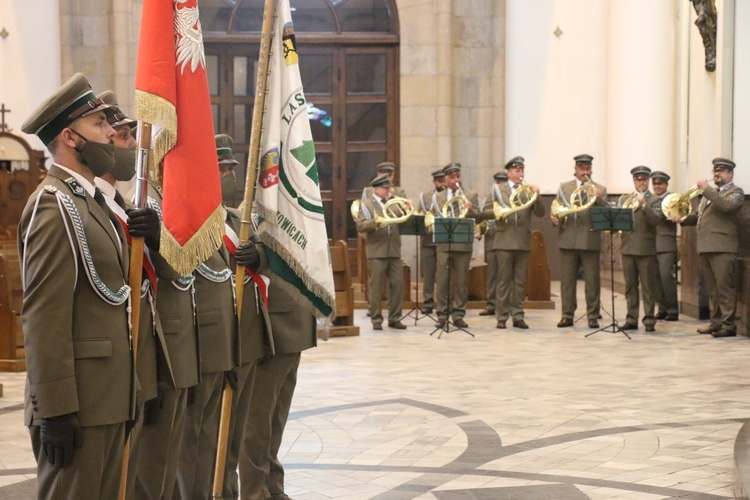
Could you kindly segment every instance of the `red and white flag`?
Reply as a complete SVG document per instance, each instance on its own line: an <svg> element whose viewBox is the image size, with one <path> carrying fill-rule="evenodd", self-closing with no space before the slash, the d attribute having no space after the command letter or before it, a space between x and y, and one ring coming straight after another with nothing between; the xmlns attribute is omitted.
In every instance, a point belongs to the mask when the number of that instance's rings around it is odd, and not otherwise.
<svg viewBox="0 0 750 500"><path fill-rule="evenodd" d="M153 141L150 165L158 165L163 158L162 191L163 228L159 253L182 275L190 274L198 262L204 261L221 245L224 232L223 210L221 206L221 193L202 35L197 0L144 0L136 74L135 110L137 118L161 128Z"/></svg>

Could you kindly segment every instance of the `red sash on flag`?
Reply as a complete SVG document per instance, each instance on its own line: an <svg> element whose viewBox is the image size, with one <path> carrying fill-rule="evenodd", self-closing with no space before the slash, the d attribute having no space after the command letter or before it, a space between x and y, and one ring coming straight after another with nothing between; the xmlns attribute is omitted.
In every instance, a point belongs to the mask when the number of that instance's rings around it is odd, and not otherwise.
<svg viewBox="0 0 750 500"><path fill-rule="evenodd" d="M266 276L262 275L253 271L249 268L245 267L246 272L256 284L262 299L267 309L268 309L268 286L271 280ZM226 233L223 238L225 245L231 254L236 257L236 252L239 245L239 238L233 229L227 223L226 228Z"/></svg>

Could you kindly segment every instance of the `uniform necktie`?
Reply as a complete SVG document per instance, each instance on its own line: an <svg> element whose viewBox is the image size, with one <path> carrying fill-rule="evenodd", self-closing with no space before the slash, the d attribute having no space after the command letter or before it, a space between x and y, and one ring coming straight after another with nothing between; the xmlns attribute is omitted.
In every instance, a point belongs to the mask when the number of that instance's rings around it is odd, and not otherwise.
<svg viewBox="0 0 750 500"><path fill-rule="evenodd" d="M99 188L95 188L94 197L95 200L105 212L106 213L108 213L108 209L105 198L104 197L100 189Z"/></svg>

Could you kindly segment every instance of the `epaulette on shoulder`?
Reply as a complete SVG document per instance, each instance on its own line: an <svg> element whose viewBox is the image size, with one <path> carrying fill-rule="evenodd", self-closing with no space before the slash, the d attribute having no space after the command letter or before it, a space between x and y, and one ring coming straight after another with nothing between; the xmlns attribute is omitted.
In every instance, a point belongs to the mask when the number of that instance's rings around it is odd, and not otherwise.
<svg viewBox="0 0 750 500"><path fill-rule="evenodd" d="M56 187L52 185L46 185L43 187L43 191L46 193L51 194L56 194L58 190L57 187Z"/></svg>
<svg viewBox="0 0 750 500"><path fill-rule="evenodd" d="M69 177L63 181L68 185L74 195L85 199L85 190L83 186L73 177Z"/></svg>

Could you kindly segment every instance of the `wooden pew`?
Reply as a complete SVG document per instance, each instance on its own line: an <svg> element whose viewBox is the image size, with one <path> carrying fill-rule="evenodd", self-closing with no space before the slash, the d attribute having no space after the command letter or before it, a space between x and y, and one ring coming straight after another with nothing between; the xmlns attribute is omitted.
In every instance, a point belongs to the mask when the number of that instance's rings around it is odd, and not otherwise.
<svg viewBox="0 0 750 500"><path fill-rule="evenodd" d="M26 367L23 339L20 316L22 300L22 293L20 267L17 251L14 247L5 246L0 249L0 371L13 372L25 371Z"/></svg>
<svg viewBox="0 0 750 500"><path fill-rule="evenodd" d="M354 294L349 269L348 250L346 242L340 240L330 246L332 268L334 280L334 285L336 296L336 316L332 326L327 334L324 330L318 330L318 337L325 338L326 335L333 337L346 336L359 336L359 326L354 326Z"/></svg>

